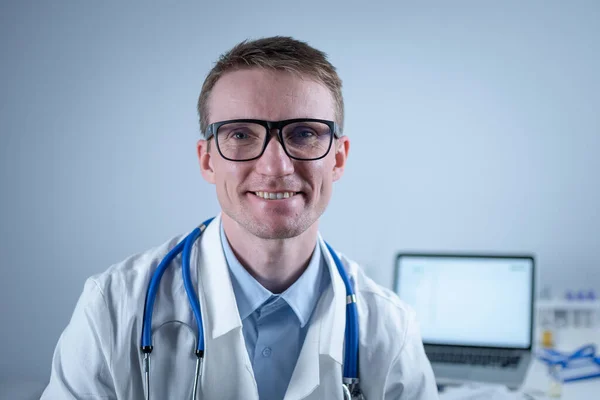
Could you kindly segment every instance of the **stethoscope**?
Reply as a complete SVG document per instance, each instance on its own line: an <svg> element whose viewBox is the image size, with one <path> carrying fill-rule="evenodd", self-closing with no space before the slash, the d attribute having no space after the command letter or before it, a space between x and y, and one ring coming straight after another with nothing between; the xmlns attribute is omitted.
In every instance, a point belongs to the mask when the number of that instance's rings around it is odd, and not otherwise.
<svg viewBox="0 0 600 400"><path fill-rule="evenodd" d="M150 400L150 355L153 349L151 326L153 309L159 284L164 273L177 254L182 254L182 272L184 285L197 325L197 346L194 353L197 357L192 399L196 399L198 384L202 369L204 353L204 337L202 317L199 301L192 284L190 273L190 264L191 250L195 242L214 218L210 218L196 228L167 254L160 263L155 271L147 288L142 328L141 350L144 354L144 370L146 390L146 399ZM346 320L344 350L343 379L342 388L345 400L358 400L363 399L359 384L358 371L359 330L356 297L349 278L340 260L329 244L325 243L335 263L346 289Z"/></svg>

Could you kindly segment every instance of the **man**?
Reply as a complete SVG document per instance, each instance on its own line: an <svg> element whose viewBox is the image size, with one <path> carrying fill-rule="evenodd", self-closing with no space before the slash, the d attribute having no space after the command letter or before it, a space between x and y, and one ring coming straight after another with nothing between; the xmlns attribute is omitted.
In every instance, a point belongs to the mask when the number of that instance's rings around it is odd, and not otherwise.
<svg viewBox="0 0 600 400"><path fill-rule="evenodd" d="M190 268L202 315L205 349L197 397L203 399L342 399L346 292L332 257L318 231L318 221L330 200L333 183L343 175L351 141L343 134L343 103L340 78L323 53L293 38L275 37L240 43L221 57L204 82L198 104L201 130L205 136L196 146L203 179L215 185L222 213L211 222L192 248ZM158 264L184 237L176 237L159 247L129 258L87 281L72 318L59 341L53 359L51 379L42 399L142 399L147 395L144 358L140 345L146 289ZM374 284L355 263L339 255L355 289L360 333L359 364L360 386L365 399L434 399L438 396L431 367L425 355L414 313L391 292ZM153 399L184 399L192 397L195 375L196 323L181 279L181 257L177 257L162 276L151 320L153 347L149 369L149 392ZM356 223L348 220L350 230Z"/></svg>

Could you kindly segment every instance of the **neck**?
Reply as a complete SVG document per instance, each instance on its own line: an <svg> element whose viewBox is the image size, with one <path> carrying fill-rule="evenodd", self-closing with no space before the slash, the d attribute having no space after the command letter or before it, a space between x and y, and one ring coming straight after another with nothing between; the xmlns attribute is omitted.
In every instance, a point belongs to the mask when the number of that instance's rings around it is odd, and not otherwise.
<svg viewBox="0 0 600 400"><path fill-rule="evenodd" d="M282 293L298 279L307 268L316 245L318 232L318 223L315 223L299 236L283 239L262 239L250 233L227 215L223 213L222 218L223 227L228 241L235 255L244 268L264 287L274 293Z"/></svg>

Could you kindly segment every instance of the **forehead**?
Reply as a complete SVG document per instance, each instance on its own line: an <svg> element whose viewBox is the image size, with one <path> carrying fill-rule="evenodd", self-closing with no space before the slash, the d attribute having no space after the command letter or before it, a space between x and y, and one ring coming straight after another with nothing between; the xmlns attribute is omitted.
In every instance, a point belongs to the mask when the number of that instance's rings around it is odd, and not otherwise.
<svg viewBox="0 0 600 400"><path fill-rule="evenodd" d="M309 78L285 71L277 71L254 68L234 71L224 74L217 82L211 92L208 103L209 115L209 123L226 120L248 118L252 119L279 120L298 118L314 118L334 120L335 112L335 106L332 94L324 85Z"/></svg>

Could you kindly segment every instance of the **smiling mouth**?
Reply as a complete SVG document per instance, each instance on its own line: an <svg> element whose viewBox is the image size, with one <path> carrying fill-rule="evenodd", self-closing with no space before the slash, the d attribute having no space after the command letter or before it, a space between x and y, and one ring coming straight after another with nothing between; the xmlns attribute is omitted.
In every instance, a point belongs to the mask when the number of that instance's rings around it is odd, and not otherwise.
<svg viewBox="0 0 600 400"><path fill-rule="evenodd" d="M268 200L276 200L287 199L292 197L300 193L301 192L268 192L264 191L262 192L251 192L253 193L258 197Z"/></svg>

